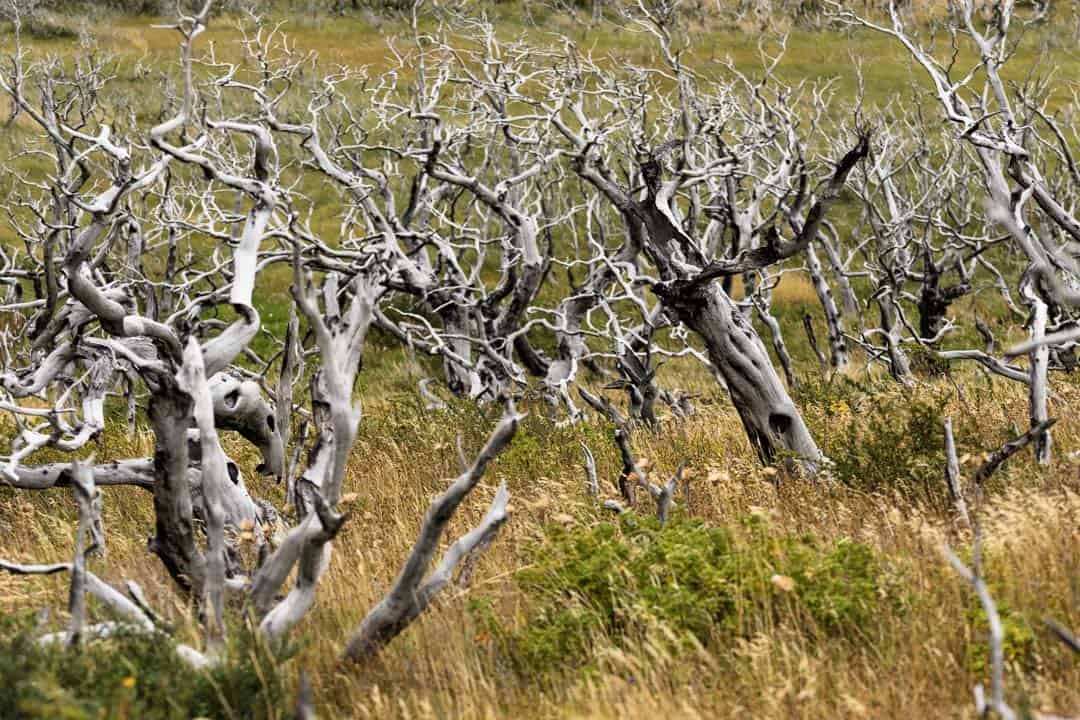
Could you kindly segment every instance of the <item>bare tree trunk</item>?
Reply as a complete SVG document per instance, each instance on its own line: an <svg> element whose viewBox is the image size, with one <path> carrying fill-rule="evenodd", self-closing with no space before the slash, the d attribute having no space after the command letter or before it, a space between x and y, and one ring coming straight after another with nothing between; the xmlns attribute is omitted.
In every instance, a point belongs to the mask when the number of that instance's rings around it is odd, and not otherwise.
<svg viewBox="0 0 1080 720"><path fill-rule="evenodd" d="M839 289L842 302L842 306L844 315L856 319L859 315L859 303L849 280L845 272L845 268L835 245L827 234L822 234L818 240L825 251L829 265L836 277L836 282Z"/></svg>
<svg viewBox="0 0 1080 720"><path fill-rule="evenodd" d="M73 487L79 511L79 518L75 541L74 557L71 568L71 582L69 592L69 608L70 618L68 634L68 644L75 645L81 641L85 624L87 581L86 556L95 549L93 537L95 522L100 523L100 517L95 518L94 505L96 494L91 469L81 461L75 461L72 466Z"/></svg>
<svg viewBox="0 0 1080 720"><path fill-rule="evenodd" d="M345 659L356 662L370 659L423 612L434 598L451 579L455 568L474 550L485 545L508 519L509 494L504 483L500 486L487 513L479 525L451 545L434 571L428 576L428 569L438 548L439 542L456 510L480 481L489 462L507 446L515 434L521 418L510 406L471 465L428 508L420 534L390 591L367 615L351 637L344 652Z"/></svg>
<svg viewBox="0 0 1080 720"><path fill-rule="evenodd" d="M771 291L764 291L754 298L754 304L759 316L768 329L772 340L773 348L782 367L788 387L793 388L798 386L793 370L792 359L785 343L780 325L770 311L771 303Z"/></svg>
<svg viewBox="0 0 1080 720"><path fill-rule="evenodd" d="M803 459L808 471L815 472L823 456L777 373L759 336L734 303L715 282L692 287L689 291L667 296L665 303L685 325L699 334L706 347L709 359L722 377L750 440L763 463L772 463L781 449L789 450Z"/></svg>
<svg viewBox="0 0 1080 720"><path fill-rule="evenodd" d="M906 384L911 384L911 373L909 361L900 344L900 324L895 305L895 299L890 289L878 293L877 300L880 312L881 324L889 360L890 373L896 380Z"/></svg>
<svg viewBox="0 0 1080 720"><path fill-rule="evenodd" d="M469 362L473 362L473 348L469 338L474 334L471 330L468 315L468 309L453 303L445 303L440 312L446 334L450 336L447 341L455 357L460 357ZM451 355L443 354L444 374L449 390L455 395L461 397L473 397L478 390L479 381L470 370L454 360Z"/></svg>
<svg viewBox="0 0 1080 720"><path fill-rule="evenodd" d="M1048 309L1046 304L1032 292L1030 299L1032 310L1030 341L1035 345L1029 354L1030 376L1031 380L1029 388L1031 426L1036 427L1049 420L1047 404L1047 376L1050 348L1041 342L1046 333L1048 318ZM1051 459L1051 437L1048 430L1039 434L1034 443L1035 457L1040 465L1048 465Z"/></svg>
<svg viewBox="0 0 1080 720"><path fill-rule="evenodd" d="M185 590L201 591L204 563L195 543L192 502L187 475L189 456L187 438L187 430L192 420L192 402L190 397L175 386L166 390L158 388L157 395L148 408L149 418L155 434L154 467L154 504L156 524L155 533L149 544L152 551L159 556L174 580Z"/></svg>
<svg viewBox="0 0 1080 720"><path fill-rule="evenodd" d="M824 276L822 265L816 254L813 241L806 248L807 264L814 288L824 312L827 327L830 352L830 360L833 368L841 370L846 367L850 359L843 333L843 324L842 317L837 307L831 290Z"/></svg>
<svg viewBox="0 0 1080 720"><path fill-rule="evenodd" d="M919 315L919 334L924 339L936 338L946 322L946 314L951 304L972 290L970 286L965 280L946 287L941 287L942 267L935 265L930 248L924 244L924 265L918 305Z"/></svg>

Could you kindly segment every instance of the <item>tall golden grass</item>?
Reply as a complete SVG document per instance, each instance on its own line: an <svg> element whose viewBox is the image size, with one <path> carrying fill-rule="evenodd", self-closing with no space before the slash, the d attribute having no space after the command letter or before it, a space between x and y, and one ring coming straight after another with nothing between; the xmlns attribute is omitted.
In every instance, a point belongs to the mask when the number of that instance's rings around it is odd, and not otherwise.
<svg viewBox="0 0 1080 720"><path fill-rule="evenodd" d="M473 622L467 607L470 596L495 598L511 620L523 599L514 588L513 574L530 563L529 549L546 523L588 524L603 517L584 494L581 469L565 448L584 429L555 431L541 418L532 418L518 440L527 446L496 461L482 489L455 521L457 531L476 521L497 482L506 479L513 494L513 519L480 565L471 589L452 592L367 668L342 667L335 661L347 632L387 588L411 545L428 502L454 471L459 418L429 414L427 426L392 432L397 423L416 423L407 398L394 389L368 399L364 426L345 485L354 515L336 543L331 572L320 587L316 608L297 631L309 643L285 671L306 670L326 717L394 718L553 717L824 717L901 718L963 716L971 705L970 687L980 679L964 664L971 647L983 642L969 623L973 597L942 560L945 543L963 551L971 537L947 512L889 493L868 494L842 485L791 480L776 487L757 465L734 413L703 376L701 412L688 421L667 421L656 434L638 433L634 448L660 471L671 471L684 459L696 473L689 514L717 523L732 522L749 513L766 513L776 531L810 534L827 543L848 537L874 546L913 598L905 613L885 615L857 636L812 642L783 624L723 646L673 654L661 629L627 647L599 641L596 674L562 676L555 686L515 676L500 665L496 649ZM1034 622L1047 615L1075 628L1080 622L1078 595L1080 497L1076 466L1066 458L1078 445L1080 428L1068 415L1080 392L1072 383L1058 386L1055 464L1040 470L1025 456L1012 460L1003 484L983 508L989 574L999 599ZM149 495L133 488L106 491L107 554L93 569L109 580L135 579L173 619L193 624L190 608L175 592L161 565L144 548L153 523ZM61 561L70 556L75 517L73 502L65 491L31 494L0 490L0 555L18 560ZM992 395L977 418L969 415L952 382L921 382L914 399L948 394L962 446L993 449L1011 422L1024 422L1026 398L1014 387L971 376L958 379L961 390ZM1046 633L1039 633L1035 666L1010 669L1010 687L1038 709L1064 711L1080 707L1080 670ZM51 605L61 617L67 593L63 578L0 578L0 612ZM141 430L131 435L109 435L98 452L101 457L147 454L151 439ZM836 416L834 406L829 433L881 433L890 429L868 427L854 414ZM810 403L805 412L818 429L827 407ZM485 422L465 410L477 427L466 430L466 445L482 432ZM227 447L250 467L256 461L239 442ZM613 478L617 468L601 461L601 478ZM969 478L980 459L975 453L963 467ZM393 369L401 379L412 371L404 360ZM881 398L902 391L881 386Z"/></svg>

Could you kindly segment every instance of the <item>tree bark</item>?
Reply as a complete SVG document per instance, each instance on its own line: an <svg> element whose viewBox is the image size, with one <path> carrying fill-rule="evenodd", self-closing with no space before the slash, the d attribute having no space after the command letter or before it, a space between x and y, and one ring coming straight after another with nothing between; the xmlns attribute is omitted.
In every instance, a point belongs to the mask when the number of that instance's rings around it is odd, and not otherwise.
<svg viewBox="0 0 1080 720"><path fill-rule="evenodd" d="M751 324L739 311L735 304L715 282L663 297L666 304L684 324L699 335L705 344L710 361L722 377L752 445L763 463L770 464L775 460L780 449L788 450L801 457L808 472L815 473L823 456L773 366L763 343Z"/></svg>

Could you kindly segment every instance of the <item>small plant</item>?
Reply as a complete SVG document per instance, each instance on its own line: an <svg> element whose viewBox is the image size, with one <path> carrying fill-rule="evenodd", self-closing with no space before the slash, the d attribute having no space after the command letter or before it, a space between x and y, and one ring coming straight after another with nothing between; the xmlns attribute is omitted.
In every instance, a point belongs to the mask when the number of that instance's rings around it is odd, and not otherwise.
<svg viewBox="0 0 1080 720"><path fill-rule="evenodd" d="M792 622L812 637L864 632L883 609L888 584L883 567L869 547L850 541L823 548L813 538L776 534L761 516L749 516L738 529L712 526L696 520L675 518L665 525L627 512L616 521L575 528L550 527L536 549L535 564L518 574L517 583L529 600L525 621L515 632L501 632L514 659L524 671L586 664L592 647L599 638L622 646L656 626L666 626L680 642L708 644L754 633L780 623ZM475 613L488 630L500 632L491 613Z"/></svg>
<svg viewBox="0 0 1080 720"><path fill-rule="evenodd" d="M829 405L826 412L827 426L823 431L826 453L833 462L832 471L835 478L846 485L870 492L899 492L911 499L940 497L945 487L941 481L941 470L944 460L944 438L942 430L947 396L926 398L872 392L871 395L848 395Z"/></svg>
<svg viewBox="0 0 1080 720"><path fill-rule="evenodd" d="M34 718L68 718L75 720L106 718L138 718L142 720L178 720L194 717L239 717L255 719L275 717L279 707L290 706L289 692L278 666L296 650L289 648L271 649L247 629L234 632L224 660L206 671L191 670L177 655L175 643L166 635L122 632L105 641L94 642L78 649L69 649L61 643L45 646L36 641L28 618L0 618L0 684L0 717L13 719Z"/></svg>
<svg viewBox="0 0 1080 720"><path fill-rule="evenodd" d="M1006 602L1000 599L995 602L1001 621L1004 634L1002 645L1005 662L1029 670L1033 669L1036 662L1036 636L1034 630L1024 615L1014 609ZM967 647L966 666L972 673L982 676L990 672L991 666L989 644L986 640L990 631L986 614L977 598L973 597L967 613L967 622L973 637Z"/></svg>

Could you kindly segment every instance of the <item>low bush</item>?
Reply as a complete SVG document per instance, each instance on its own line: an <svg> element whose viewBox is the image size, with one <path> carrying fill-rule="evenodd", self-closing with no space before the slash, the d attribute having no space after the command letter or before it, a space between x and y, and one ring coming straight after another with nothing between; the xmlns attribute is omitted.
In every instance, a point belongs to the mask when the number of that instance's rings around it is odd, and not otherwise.
<svg viewBox="0 0 1080 720"><path fill-rule="evenodd" d="M78 36L77 30L64 22L59 21L48 15L40 14L32 17L24 24L23 32L38 40L75 40Z"/></svg>
<svg viewBox="0 0 1080 720"><path fill-rule="evenodd" d="M946 500L946 487L942 479L945 462L943 427L949 395L945 393L930 395L899 392L892 386L878 387L871 383L862 385L847 378L841 378L830 383L808 384L800 390L799 402L808 409L807 420L822 449L831 461L829 472L834 479L847 486L866 492L896 493L910 500L929 501L936 505Z"/></svg>
<svg viewBox="0 0 1080 720"><path fill-rule="evenodd" d="M991 590L996 598L995 603L1002 626L1004 636L1002 646L1005 662L1029 670L1034 669L1037 660L1036 647L1037 638L1033 628L1025 616L1014 610L1011 605ZM971 641L967 644L966 665L969 671L980 676L988 676L991 669L991 656L989 638L990 627L985 611L974 593L967 614L967 623L971 636Z"/></svg>
<svg viewBox="0 0 1080 720"><path fill-rule="evenodd" d="M223 661L208 671L193 670L179 659L173 641L165 635L123 634L74 649L56 645L44 647L37 642L28 619L7 617L0 620L0 717L8 719L39 718L82 720L105 718L127 718L143 720L185 720L192 717L254 719L277 717L283 707L291 707L288 688L277 665L292 651L274 652L255 639L254 633L241 629L234 633Z"/></svg>
<svg viewBox="0 0 1080 720"><path fill-rule="evenodd" d="M601 522L588 527L549 527L535 550L533 565L517 574L516 582L526 598L526 615L515 630L499 628L492 612L478 612L482 621L502 637L508 652L523 673L586 665L598 639L622 646L661 625L679 643L707 645L749 635L784 622L811 639L842 634L860 638L884 606L897 598L883 567L868 545L844 541L825 548L814 539L775 533L761 516L748 516L738 528L715 527L693 519L675 519L662 526L654 519L627 513L614 522Z"/></svg>

